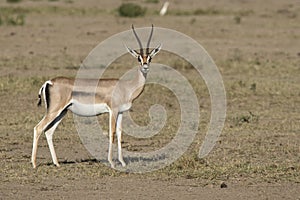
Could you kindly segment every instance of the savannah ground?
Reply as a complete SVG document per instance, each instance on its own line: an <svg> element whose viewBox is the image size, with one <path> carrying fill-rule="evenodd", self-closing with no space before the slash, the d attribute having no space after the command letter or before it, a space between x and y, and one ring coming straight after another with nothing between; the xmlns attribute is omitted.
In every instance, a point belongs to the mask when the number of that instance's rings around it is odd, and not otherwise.
<svg viewBox="0 0 300 200"><path fill-rule="evenodd" d="M31 0L26 0L16 3L8 3L3 0L0 4L1 23L0 28L0 95L1 99L0 138L0 199L170 199L300 199L300 77L300 15L300 4L297 0L278 1L274 0L260 1L227 0L221 1L178 0L170 1L169 14L163 17L157 14L162 5L163 1L130 1L147 8L146 16L134 18L119 17L117 10L122 1ZM40 137L36 170L30 164L33 128L41 119L44 113L44 107L36 107L38 90L45 80L58 76L75 77L81 62L96 45L110 36L130 28L131 24L140 27L152 25L176 30L190 36L201 44L209 53L216 63L222 75L227 95L227 116L223 131L213 151L202 160L196 156L206 134L210 117L210 97L205 84L190 65L173 55L163 52L155 57L155 62L164 62L177 70L189 80L198 97L201 115L197 137L187 153L171 165L155 172L139 174L123 173L109 168L92 157L82 144L74 125L72 114L67 115L56 131L54 141L61 167L53 166L45 136ZM152 104L161 104L170 113L175 113L174 117L170 117L159 135L149 139L137 139L124 135L123 147L130 151L150 151L162 147L172 139L180 118L178 103L170 91L156 85L149 84L142 95L135 102L130 112L137 124L145 125L149 122L148 109ZM132 66L136 65L136 61L129 56L115 62L106 75L110 77L119 77ZM103 125L107 124L107 116L100 116L99 120Z"/></svg>

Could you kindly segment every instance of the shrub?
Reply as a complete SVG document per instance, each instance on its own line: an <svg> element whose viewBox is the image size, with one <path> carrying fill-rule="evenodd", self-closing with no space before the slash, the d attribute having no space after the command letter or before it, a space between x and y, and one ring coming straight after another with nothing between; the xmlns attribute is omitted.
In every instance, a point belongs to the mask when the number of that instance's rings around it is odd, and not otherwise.
<svg viewBox="0 0 300 200"><path fill-rule="evenodd" d="M145 0L146 3L152 3L156 4L159 3L159 0Z"/></svg>
<svg viewBox="0 0 300 200"><path fill-rule="evenodd" d="M21 2L21 0L6 0L7 3L16 3Z"/></svg>
<svg viewBox="0 0 300 200"><path fill-rule="evenodd" d="M138 5L133 3L125 3L121 5L118 10L120 16L127 17L133 17L144 16L146 11L146 9L141 7L141 6Z"/></svg>

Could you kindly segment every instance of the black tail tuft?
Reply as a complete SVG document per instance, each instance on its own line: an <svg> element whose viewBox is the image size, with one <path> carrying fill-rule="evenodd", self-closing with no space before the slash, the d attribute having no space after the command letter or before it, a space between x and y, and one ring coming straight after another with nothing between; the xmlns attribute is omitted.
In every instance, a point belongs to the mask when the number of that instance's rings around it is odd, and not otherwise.
<svg viewBox="0 0 300 200"><path fill-rule="evenodd" d="M54 84L50 81L46 81L42 86L39 91L38 97L38 101L37 106L41 106L42 102L42 95L44 96L45 104L46 104L46 108L50 107L49 106L49 100L50 102L49 93L49 89L48 85L52 85Z"/></svg>
<svg viewBox="0 0 300 200"><path fill-rule="evenodd" d="M37 106L41 106L42 102L41 95L39 93L38 97L38 101Z"/></svg>

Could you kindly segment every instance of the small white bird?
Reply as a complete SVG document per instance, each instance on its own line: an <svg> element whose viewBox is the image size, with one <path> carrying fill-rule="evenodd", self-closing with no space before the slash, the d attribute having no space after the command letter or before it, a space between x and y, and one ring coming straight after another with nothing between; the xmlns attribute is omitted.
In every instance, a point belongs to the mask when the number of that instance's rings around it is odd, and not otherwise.
<svg viewBox="0 0 300 200"><path fill-rule="evenodd" d="M160 16L164 16L166 14L169 4L169 2L168 1L164 3L162 9L160 11Z"/></svg>

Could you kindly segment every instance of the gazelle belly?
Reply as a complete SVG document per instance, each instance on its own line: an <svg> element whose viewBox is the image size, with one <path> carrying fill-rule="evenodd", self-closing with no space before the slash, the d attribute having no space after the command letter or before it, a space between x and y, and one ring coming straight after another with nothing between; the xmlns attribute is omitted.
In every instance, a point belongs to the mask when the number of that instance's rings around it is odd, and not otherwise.
<svg viewBox="0 0 300 200"><path fill-rule="evenodd" d="M110 108L109 107L106 103L94 104L88 104L82 103L76 100L72 100L71 105L67 108L75 114L81 116L86 116L86 117L91 116L100 115L98 114L110 112Z"/></svg>

